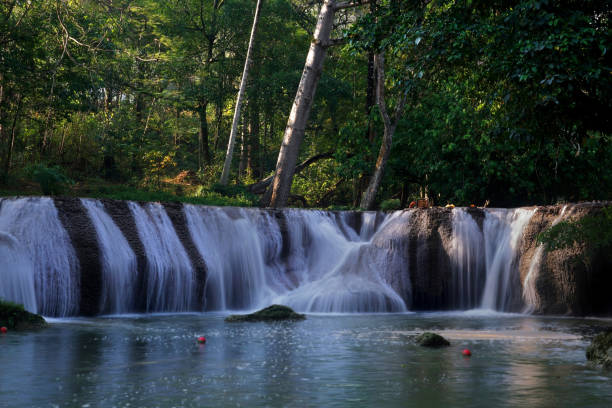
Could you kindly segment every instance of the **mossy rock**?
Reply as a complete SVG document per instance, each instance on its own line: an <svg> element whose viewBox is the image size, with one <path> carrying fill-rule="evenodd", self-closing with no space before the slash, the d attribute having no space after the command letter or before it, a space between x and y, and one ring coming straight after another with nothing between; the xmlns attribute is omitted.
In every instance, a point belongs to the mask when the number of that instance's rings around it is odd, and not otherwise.
<svg viewBox="0 0 612 408"><path fill-rule="evenodd" d="M587 359L596 363L604 366L605 368L612 369L612 330L602 333L601 333L593 338L591 345L589 345L586 351L586 355Z"/></svg>
<svg viewBox="0 0 612 408"><path fill-rule="evenodd" d="M425 347L436 348L450 346L450 342L443 337L435 333L430 332L426 332L417 336L415 340L418 345Z"/></svg>
<svg viewBox="0 0 612 408"><path fill-rule="evenodd" d="M230 315L224 320L227 322L249 322L272 321L295 320L301 320L305 319L305 315L296 313L289 307L281 305L272 305L251 314L241 315Z"/></svg>
<svg viewBox="0 0 612 408"><path fill-rule="evenodd" d="M47 322L39 315L26 311L22 305L0 300L0 327L4 326L11 330L26 330L43 328L47 326Z"/></svg>

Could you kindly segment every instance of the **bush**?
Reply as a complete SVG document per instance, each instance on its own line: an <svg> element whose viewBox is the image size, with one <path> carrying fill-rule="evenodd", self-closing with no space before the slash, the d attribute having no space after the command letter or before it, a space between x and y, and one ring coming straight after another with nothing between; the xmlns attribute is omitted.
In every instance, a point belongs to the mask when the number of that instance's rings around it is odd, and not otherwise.
<svg viewBox="0 0 612 408"><path fill-rule="evenodd" d="M392 211L401 209L400 199L389 199L384 201L380 204L380 209L383 211Z"/></svg>
<svg viewBox="0 0 612 408"><path fill-rule="evenodd" d="M31 176L33 180L39 183L43 194L46 195L56 195L63 194L69 186L73 185L74 181L67 177L60 166L56 166L48 167L43 164L37 164L30 169Z"/></svg>

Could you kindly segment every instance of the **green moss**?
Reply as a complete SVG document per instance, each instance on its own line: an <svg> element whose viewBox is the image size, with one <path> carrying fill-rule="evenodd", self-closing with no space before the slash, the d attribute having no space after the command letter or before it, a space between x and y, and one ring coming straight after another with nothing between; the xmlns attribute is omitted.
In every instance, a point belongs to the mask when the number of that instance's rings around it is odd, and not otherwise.
<svg viewBox="0 0 612 408"><path fill-rule="evenodd" d="M4 326L11 330L20 330L37 329L46 327L47 325L46 321L39 315L31 313L25 310L22 305L6 301L0 300L0 326Z"/></svg>
<svg viewBox="0 0 612 408"><path fill-rule="evenodd" d="M570 247L575 244L581 245L585 245L587 249L592 251L602 249L609 249L612 245L612 206L607 206L595 214L587 215L580 219L569 221L562 221L539 234L537 240L545 244L548 250L562 249Z"/></svg>
<svg viewBox="0 0 612 408"><path fill-rule="evenodd" d="M227 317L224 321L231 322L250 322L269 321L292 320L301 320L305 319L305 315L296 313L290 307L279 305L272 305L268 307L251 314L241 315L232 315Z"/></svg>
<svg viewBox="0 0 612 408"><path fill-rule="evenodd" d="M434 348L450 346L450 342L443 337L435 333L429 332L425 332L416 337L416 341L418 345L425 347L429 347Z"/></svg>
<svg viewBox="0 0 612 408"><path fill-rule="evenodd" d="M606 368L612 368L612 330L597 335L592 341L591 345L589 345L586 351L586 355L587 359L596 363L602 365Z"/></svg>

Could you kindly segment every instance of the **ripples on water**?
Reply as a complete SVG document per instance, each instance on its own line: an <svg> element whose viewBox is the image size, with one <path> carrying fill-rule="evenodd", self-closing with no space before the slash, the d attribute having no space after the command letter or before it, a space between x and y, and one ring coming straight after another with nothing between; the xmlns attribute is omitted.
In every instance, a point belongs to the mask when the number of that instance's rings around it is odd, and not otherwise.
<svg viewBox="0 0 612 408"><path fill-rule="evenodd" d="M530 317L475 312L385 315L310 315L306 321L290 323L225 323L221 314L132 316L66 320L53 320L49 329L33 333L13 333L1 337L0 406L15 407L47 406L145 406L149 407L194 406L220 407L237 406L347 407L512 406L612 406L612 374L586 363L584 353L587 343L579 333L596 326L612 326L612 321ZM449 338L453 346L440 350L425 349L412 344L412 335L425 330L435 330ZM470 348L474 354L470 359L460 356L462 348ZM199 345L194 341L199 334L207 337L207 345Z"/></svg>

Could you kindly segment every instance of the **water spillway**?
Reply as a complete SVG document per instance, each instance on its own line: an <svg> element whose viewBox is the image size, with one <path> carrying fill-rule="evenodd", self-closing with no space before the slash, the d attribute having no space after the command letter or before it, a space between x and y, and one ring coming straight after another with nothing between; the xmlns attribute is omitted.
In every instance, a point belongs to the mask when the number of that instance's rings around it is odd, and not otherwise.
<svg viewBox="0 0 612 408"><path fill-rule="evenodd" d="M544 298L538 295L548 276L532 271L547 263L534 241L537 228L544 228L546 209L418 209L393 212L336 212L290 209L278 210L128 202L86 199L7 198L0 200L0 298L22 303L30 310L50 316L121 313L250 310L276 303L288 305L298 311L311 313L402 312L413 310L462 310L480 308L502 311L536 311L541 306L529 304L531 298ZM562 219L564 213L557 211L552 220Z"/></svg>
<svg viewBox="0 0 612 408"><path fill-rule="evenodd" d="M3 240L2 260L0 258L0 284L3 288L0 292L4 299L22 303L31 311L51 316L65 316L77 314L80 294L80 266L68 234L59 220L57 210L51 198L21 198L19 199L3 199L0 203L0 230L8 239ZM35 280L33 286L25 283L31 279ZM25 285L30 289L31 293L24 293ZM12 288L19 288L14 292L7 293ZM35 306L31 301L32 297L36 299Z"/></svg>

